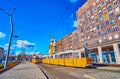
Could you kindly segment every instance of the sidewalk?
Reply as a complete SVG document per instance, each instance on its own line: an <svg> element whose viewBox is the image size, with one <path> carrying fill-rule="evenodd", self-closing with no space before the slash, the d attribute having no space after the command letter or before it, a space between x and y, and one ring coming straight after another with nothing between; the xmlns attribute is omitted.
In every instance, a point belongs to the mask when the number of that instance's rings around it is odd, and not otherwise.
<svg viewBox="0 0 120 79"><path fill-rule="evenodd" d="M98 67L95 69L105 70L116 71L120 72L120 67L116 67L108 66L104 66L102 67Z"/></svg>
<svg viewBox="0 0 120 79"><path fill-rule="evenodd" d="M93 64L93 66L97 69L102 70L115 71L120 72L120 65L116 64L118 65L112 64Z"/></svg>
<svg viewBox="0 0 120 79"><path fill-rule="evenodd" d="M88 74L84 74L84 77L91 79L120 79L120 67L106 66L96 66L96 69L101 70L103 72L99 72Z"/></svg>
<svg viewBox="0 0 120 79"><path fill-rule="evenodd" d="M11 69L1 74L0 75L0 79L44 79L44 76L42 72L37 66L37 65L34 64L29 62L25 62L27 63L22 63Z"/></svg>

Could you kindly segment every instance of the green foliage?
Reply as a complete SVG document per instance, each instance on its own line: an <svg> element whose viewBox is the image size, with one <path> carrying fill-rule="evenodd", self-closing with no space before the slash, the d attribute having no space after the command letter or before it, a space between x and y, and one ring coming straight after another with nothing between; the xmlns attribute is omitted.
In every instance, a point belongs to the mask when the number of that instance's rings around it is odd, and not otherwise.
<svg viewBox="0 0 120 79"><path fill-rule="evenodd" d="M0 64L0 69L4 67L4 64Z"/></svg>
<svg viewBox="0 0 120 79"><path fill-rule="evenodd" d="M22 56L20 55L19 55L18 54L17 58L19 61Z"/></svg>

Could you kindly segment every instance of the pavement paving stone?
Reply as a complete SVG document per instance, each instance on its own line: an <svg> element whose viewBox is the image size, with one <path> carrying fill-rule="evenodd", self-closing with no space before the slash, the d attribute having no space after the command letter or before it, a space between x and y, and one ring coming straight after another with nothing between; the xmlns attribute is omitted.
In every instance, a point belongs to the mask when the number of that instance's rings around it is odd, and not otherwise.
<svg viewBox="0 0 120 79"><path fill-rule="evenodd" d="M45 79L45 78L42 72L37 66L37 65L34 64L29 62L25 62L27 63L22 63L7 71L1 74L0 75L0 79Z"/></svg>

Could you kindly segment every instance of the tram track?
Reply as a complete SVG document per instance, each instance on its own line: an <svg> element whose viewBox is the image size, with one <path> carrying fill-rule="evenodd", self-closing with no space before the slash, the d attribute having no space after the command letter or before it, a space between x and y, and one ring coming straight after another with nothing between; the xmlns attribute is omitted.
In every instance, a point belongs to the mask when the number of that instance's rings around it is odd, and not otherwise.
<svg viewBox="0 0 120 79"><path fill-rule="evenodd" d="M68 67L53 65L51 65L39 63L39 64L42 69L41 72L43 69L44 73L49 77L44 79L96 79L94 78L99 79L107 79L105 78L109 79L107 78L112 79L119 79L120 77L119 78L119 73L117 72L110 71L102 70L91 68L80 68ZM51 76L53 77L50 77Z"/></svg>
<svg viewBox="0 0 120 79"><path fill-rule="evenodd" d="M48 66L49 65L43 64L40 63L39 66L40 64L40 68L41 66L43 70L48 77L50 79L78 79L80 78L76 78L76 77L69 74L68 75L69 71L68 73L64 72L62 72L60 67L54 67L56 68L52 67L53 66L55 65L51 65L51 67Z"/></svg>
<svg viewBox="0 0 120 79"><path fill-rule="evenodd" d="M38 64L37 65L42 72L45 78L46 79L58 79L56 78L47 71L42 67L40 66L42 65Z"/></svg>

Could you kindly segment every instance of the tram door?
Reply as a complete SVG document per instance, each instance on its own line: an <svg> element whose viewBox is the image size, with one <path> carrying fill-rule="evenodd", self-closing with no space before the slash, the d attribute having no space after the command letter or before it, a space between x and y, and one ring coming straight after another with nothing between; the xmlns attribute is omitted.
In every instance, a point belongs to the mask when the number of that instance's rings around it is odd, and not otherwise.
<svg viewBox="0 0 120 79"><path fill-rule="evenodd" d="M110 51L111 63L116 63L115 55L114 51Z"/></svg>

